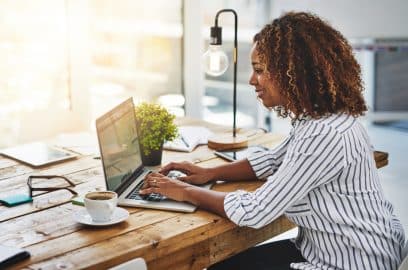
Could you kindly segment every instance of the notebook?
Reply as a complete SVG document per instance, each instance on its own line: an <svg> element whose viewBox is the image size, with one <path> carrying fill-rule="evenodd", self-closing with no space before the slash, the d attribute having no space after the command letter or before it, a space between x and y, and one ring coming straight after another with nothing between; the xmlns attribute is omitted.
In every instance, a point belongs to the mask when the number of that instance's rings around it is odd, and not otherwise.
<svg viewBox="0 0 408 270"><path fill-rule="evenodd" d="M196 126L180 126L179 129L179 134L177 138L172 141L166 141L164 145L164 149L177 151L188 152L192 151L199 145L208 143L208 138L214 134L208 129L204 127Z"/></svg>
<svg viewBox="0 0 408 270"><path fill-rule="evenodd" d="M151 194L147 196L139 195L139 191L143 184L143 179L151 170L145 167L142 163L136 126L134 105L131 97L96 120L97 135L107 190L118 192L118 205L140 207L174 211L189 212L194 212L197 206L187 203L174 201L158 194ZM181 172L171 171L168 176L175 178L182 176ZM211 184L203 185L206 188L211 188Z"/></svg>

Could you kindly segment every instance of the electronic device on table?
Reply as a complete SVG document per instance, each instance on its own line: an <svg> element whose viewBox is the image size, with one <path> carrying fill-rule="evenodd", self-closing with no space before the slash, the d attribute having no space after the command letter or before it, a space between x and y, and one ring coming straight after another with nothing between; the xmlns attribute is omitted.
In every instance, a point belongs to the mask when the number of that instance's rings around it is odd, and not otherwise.
<svg viewBox="0 0 408 270"><path fill-rule="evenodd" d="M184 202L180 202L169 199L159 194L140 195L139 191L143 185L144 179L147 174L151 172L151 168L145 167L142 162L137 132L134 104L132 98L130 98L100 117L96 121L96 126L99 146L107 190L118 193L118 205L150 208L186 212L194 212L197 206ZM175 171L171 171L167 177L177 178L181 176L181 172ZM212 184L208 184L201 186L209 189Z"/></svg>
<svg viewBox="0 0 408 270"><path fill-rule="evenodd" d="M8 148L0 150L0 153L3 155L24 163L34 167L38 167L71 159L78 157L76 154L59 149L51 146L43 142L34 142L36 143L31 143Z"/></svg>
<svg viewBox="0 0 408 270"><path fill-rule="evenodd" d="M230 161L241 160L246 158L251 155L255 153L268 151L268 148L263 146L257 145L253 145L255 146L250 146L245 148L233 149L229 150L215 151L215 154L220 157Z"/></svg>

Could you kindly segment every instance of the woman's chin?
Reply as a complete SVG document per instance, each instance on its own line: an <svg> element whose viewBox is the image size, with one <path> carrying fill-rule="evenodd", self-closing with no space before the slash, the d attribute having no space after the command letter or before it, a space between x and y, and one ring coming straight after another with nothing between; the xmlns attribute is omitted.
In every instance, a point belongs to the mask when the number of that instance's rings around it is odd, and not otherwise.
<svg viewBox="0 0 408 270"><path fill-rule="evenodd" d="M259 98L259 99L266 108L268 108L276 106L276 104L267 100L265 100L261 98Z"/></svg>

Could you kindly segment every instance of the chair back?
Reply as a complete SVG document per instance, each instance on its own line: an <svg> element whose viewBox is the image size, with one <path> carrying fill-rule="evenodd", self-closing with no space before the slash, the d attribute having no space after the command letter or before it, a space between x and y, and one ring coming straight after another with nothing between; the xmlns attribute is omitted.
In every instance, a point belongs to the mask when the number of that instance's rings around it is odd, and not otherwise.
<svg viewBox="0 0 408 270"><path fill-rule="evenodd" d="M399 270L408 270L408 241L407 239L405 246L403 250L403 257L402 262L398 269Z"/></svg>

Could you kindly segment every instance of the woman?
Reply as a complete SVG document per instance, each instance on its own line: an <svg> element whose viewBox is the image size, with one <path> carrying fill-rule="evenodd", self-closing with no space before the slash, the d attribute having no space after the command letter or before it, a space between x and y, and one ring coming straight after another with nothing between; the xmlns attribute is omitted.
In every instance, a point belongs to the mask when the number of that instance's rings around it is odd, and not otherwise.
<svg viewBox="0 0 408 270"><path fill-rule="evenodd" d="M299 226L299 233L294 243L284 242L253 248L230 259L213 266L214 269L302 269L397 269L400 262L404 236L402 226L393 214L393 207L385 198L381 187L367 133L357 118L367 110L362 94L363 89L360 74L360 68L353 56L351 47L343 36L316 16L306 13L287 13L264 27L255 37L251 56L253 71L249 83L254 86L258 97L266 107L276 110L281 117L290 117L293 127L288 137L276 148L264 153L258 153L244 160L212 168L201 168L189 163L170 163L159 172L147 177L143 193L155 192L180 201L187 201L228 218L240 226L261 228L283 214ZM227 193L205 190L190 184L200 184L219 179L229 181L257 179L267 179L264 184L254 192L239 191ZM188 175L176 181L164 176L173 169L184 171Z"/></svg>

